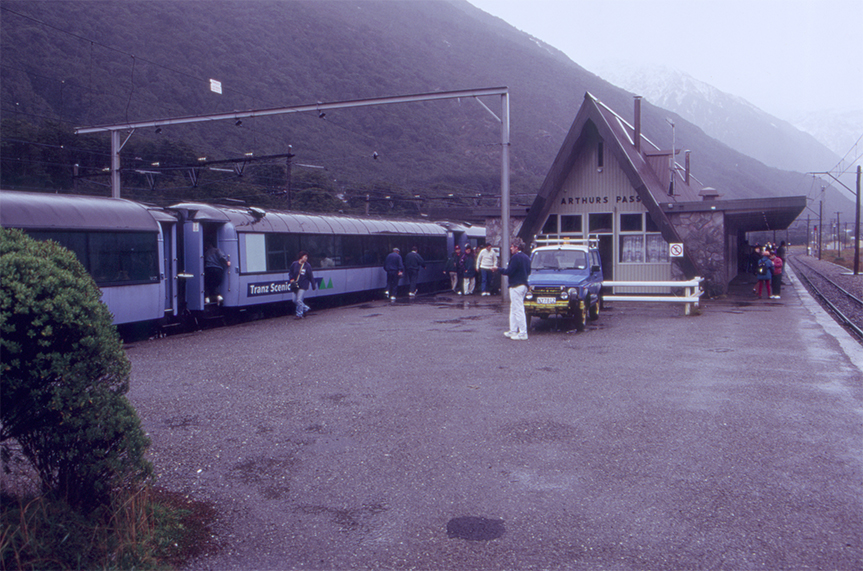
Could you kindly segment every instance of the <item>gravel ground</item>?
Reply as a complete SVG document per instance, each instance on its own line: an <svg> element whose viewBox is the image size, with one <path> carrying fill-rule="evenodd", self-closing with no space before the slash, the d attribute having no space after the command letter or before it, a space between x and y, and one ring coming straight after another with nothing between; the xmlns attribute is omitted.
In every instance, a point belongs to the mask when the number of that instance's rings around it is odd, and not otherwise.
<svg viewBox="0 0 863 571"><path fill-rule="evenodd" d="M394 303L376 302L315 312L309 320L273 319L135 344L126 350L133 363L131 399L154 443L150 450L159 486L213 504L220 516L214 531L221 550L189 563L188 571L268 569L407 569L460 571L466 569L861 569L863 564L863 405L862 348L847 349L820 320L839 330L794 282L778 300L752 301L748 285L739 287L744 296L708 302L695 316L685 317L678 306L614 303L583 333L566 333L540 321L526 342L505 339L506 309L496 299L464 300L438 296ZM781 332L782 342L766 348Z"/></svg>
<svg viewBox="0 0 863 571"><path fill-rule="evenodd" d="M833 304L847 317L859 327L863 328L863 306L852 300L818 275L817 272L830 279L858 299L863 299L863 274L853 276L853 271L825 259L820 260L816 257L795 254L793 251L790 260L792 268L799 274L806 275L819 289L823 295L828 297Z"/></svg>

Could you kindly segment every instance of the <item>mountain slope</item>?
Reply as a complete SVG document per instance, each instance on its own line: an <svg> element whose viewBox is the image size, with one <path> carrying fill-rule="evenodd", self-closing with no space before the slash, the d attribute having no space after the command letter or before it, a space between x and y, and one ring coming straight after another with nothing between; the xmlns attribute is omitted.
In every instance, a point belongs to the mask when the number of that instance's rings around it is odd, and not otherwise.
<svg viewBox="0 0 863 571"><path fill-rule="evenodd" d="M632 95L581 68L562 53L461 0L374 1L171 1L149 2L4 0L0 30L2 34L0 99L4 116L3 139L27 138L10 128L7 118L34 125L48 118L66 126L101 124L396 95L508 85L511 95L512 186L516 202L529 204L552 161L587 90L628 119L632 117ZM161 134L139 131L130 138L128 165L140 149L185 146L214 159L285 153L291 144L296 163L322 167L321 180L343 194L398 191L437 200L453 195L492 199L499 191L499 124L475 101L464 100L330 111L322 119L313 114L253 119L236 128L227 122L165 128ZM693 174L729 198L806 194L812 183L802 175L771 168L705 135L701 129L672 113L677 125L677 146L693 149ZM643 109L643 132L660 146L672 145L665 112L648 100ZM221 96L209 91L209 78L219 79L225 88ZM485 101L495 113L499 102Z"/></svg>

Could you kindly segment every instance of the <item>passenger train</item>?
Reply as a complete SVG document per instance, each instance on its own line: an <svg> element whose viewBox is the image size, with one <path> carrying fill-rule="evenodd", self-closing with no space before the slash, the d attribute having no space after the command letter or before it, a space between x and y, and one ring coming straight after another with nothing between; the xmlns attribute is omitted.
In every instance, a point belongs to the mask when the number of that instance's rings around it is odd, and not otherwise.
<svg viewBox="0 0 863 571"><path fill-rule="evenodd" d="M317 287L307 292L306 299L341 297L385 290L384 257L398 246L403 256L415 245L427 264L418 277L422 288L431 292L443 287L445 261L455 244L476 246L485 242L485 228L448 222L439 223L269 211L253 207L182 203L167 207L154 207L124 199L0 190L0 226L21 229L38 240L52 239L75 253L102 290L102 301L108 306L117 325L147 322L180 323L186 318L213 316L271 304L293 303L287 271L301 249L308 252ZM204 285L205 245L214 243L231 262L217 296L207 297Z"/></svg>

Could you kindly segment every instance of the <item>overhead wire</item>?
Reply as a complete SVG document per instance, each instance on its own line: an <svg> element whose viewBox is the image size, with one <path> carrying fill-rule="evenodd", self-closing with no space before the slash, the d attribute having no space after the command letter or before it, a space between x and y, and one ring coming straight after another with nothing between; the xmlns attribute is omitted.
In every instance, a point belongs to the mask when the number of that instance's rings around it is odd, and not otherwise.
<svg viewBox="0 0 863 571"><path fill-rule="evenodd" d="M91 55L89 64L90 86L89 90L82 84L75 82L67 84L66 80L42 75L30 69L15 68L6 64L2 65L33 76L84 90L92 96L93 67L95 59L92 54L97 47L131 58L129 91L124 111L127 122L132 99L136 95L135 84L135 70L139 61L181 76L188 79L204 82L209 81L188 71L184 71L137 55L127 51L59 27L37 18L0 4L0 10L38 24L46 28L88 43ZM329 163L330 169L338 165L343 167L349 162L355 162L363 158L352 155L345 155L338 157L327 157L325 153L321 153L321 162ZM259 130L253 121L252 133L256 144L258 134L284 147L285 143L284 138L273 135L270 130ZM334 122L330 119L327 124L371 141L376 140L371 135L360 133L338 122ZM64 123L73 123L58 116L50 117L15 110L14 112L31 117L54 120ZM223 90L257 101L257 96L239 90L223 86ZM405 180L400 185L390 179L389 184L410 187L409 181ZM341 176L343 183L361 186L353 182L345 179L344 172ZM387 153L391 156L400 154L400 149L393 149ZM104 156L110 157L110 153Z"/></svg>

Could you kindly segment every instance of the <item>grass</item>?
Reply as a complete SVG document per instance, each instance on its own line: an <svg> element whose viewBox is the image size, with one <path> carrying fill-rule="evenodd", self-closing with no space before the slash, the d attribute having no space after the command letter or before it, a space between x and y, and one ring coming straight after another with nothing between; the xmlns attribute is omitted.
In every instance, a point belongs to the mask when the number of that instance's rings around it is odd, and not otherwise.
<svg viewBox="0 0 863 571"><path fill-rule="evenodd" d="M211 506L162 489L146 487L135 491L121 491L117 493L111 506L91 514L79 514L64 503L45 496L17 497L3 495L0 516L0 569L32 570L43 569L137 569L170 570L197 556L217 549L211 529L217 514Z"/></svg>
<svg viewBox="0 0 863 571"><path fill-rule="evenodd" d="M836 264L847 268L853 270L854 266L854 256L855 252L853 248L847 248L840 251L834 250L823 250L822 255L822 260L831 261ZM863 268L863 265L858 266Z"/></svg>

